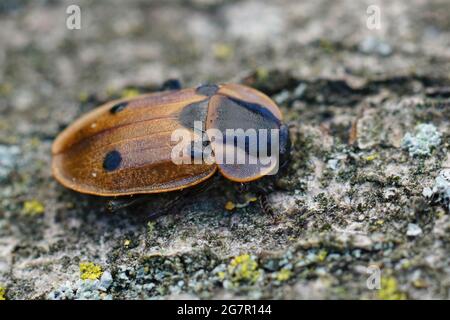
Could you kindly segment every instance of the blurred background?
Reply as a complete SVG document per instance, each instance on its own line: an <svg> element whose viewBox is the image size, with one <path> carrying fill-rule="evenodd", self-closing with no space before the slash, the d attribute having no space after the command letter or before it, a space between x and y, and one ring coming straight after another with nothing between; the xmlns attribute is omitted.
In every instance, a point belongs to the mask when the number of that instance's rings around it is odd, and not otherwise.
<svg viewBox="0 0 450 320"><path fill-rule="evenodd" d="M323 77L338 79L346 76L357 83L367 76L386 75L399 76L412 73L429 73L448 76L450 41L448 1L321 1L237 1L203 0L181 1L109 1L3 0L0 5L1 22L0 35L0 76L1 86L0 109L3 114L15 113L18 117L13 119L16 128L28 127L29 117L33 117L33 125L47 124L47 131L57 124L47 122L49 117L72 117L80 94L120 89L128 85L143 85L158 84L169 78L179 78L187 87L210 81L237 81L253 71L286 70L298 77L318 78ZM81 29L69 30L66 25L70 15L65 12L70 5L79 5ZM368 26L373 12L368 8L372 5L379 8L379 24L374 28ZM31 114L24 118L21 113L31 111Z"/></svg>
<svg viewBox="0 0 450 320"><path fill-rule="evenodd" d="M393 298L448 298L450 293L448 247L450 222L445 208L427 205L422 195L423 186L431 186L441 167L448 165L448 109L450 66L450 3L446 0L383 1L321 0L308 1L290 0L154 0L103 1L1 0L0 11L0 298L172 298L176 297L225 298ZM280 209L282 218L274 222L263 215L256 203L231 213L223 208L232 197L223 192L203 199L180 214L153 222L134 212L108 216L98 199L74 194L58 185L50 176L51 144L56 135L74 119L110 97L131 96L146 90L156 90L166 79L179 79L186 88L207 82L242 82L266 92L279 104L287 120L293 123L295 150L292 170L281 184L287 190L273 194L270 200ZM433 123L443 142L427 160L419 161L400 148L403 136L421 122ZM384 289L372 291L366 287L366 268L370 263L384 270ZM79 28L71 29L75 11L66 11L72 4L79 7ZM352 131L355 120L360 131ZM431 98L435 104L424 107Z"/></svg>

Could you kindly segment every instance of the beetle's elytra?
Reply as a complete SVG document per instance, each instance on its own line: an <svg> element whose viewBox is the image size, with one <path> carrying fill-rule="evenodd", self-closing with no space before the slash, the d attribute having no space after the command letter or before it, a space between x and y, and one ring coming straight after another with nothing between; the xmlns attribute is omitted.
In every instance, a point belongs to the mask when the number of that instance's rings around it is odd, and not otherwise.
<svg viewBox="0 0 450 320"><path fill-rule="evenodd" d="M101 106L83 116L63 131L56 139L52 147L53 160L52 169L54 177L63 185L78 192L103 196L116 196L164 192L183 189L200 183L209 178L217 171L230 180L237 182L247 182L259 179L272 168L262 168L260 164L223 164L213 163L187 164L175 164L171 158L172 143L171 135L174 130L183 129L194 130L194 121L202 121L205 125L204 129L212 128L224 131L228 129L279 129L279 149L281 162L289 151L290 142L287 128L282 122L282 116L278 107L269 97L254 89L239 84L224 84L222 85L205 85L195 88L147 94L130 99L112 101Z"/></svg>

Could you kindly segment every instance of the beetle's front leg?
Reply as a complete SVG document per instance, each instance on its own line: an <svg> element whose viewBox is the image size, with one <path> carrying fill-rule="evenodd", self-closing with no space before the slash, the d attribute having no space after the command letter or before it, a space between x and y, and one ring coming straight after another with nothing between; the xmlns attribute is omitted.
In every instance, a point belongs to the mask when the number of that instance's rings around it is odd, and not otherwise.
<svg viewBox="0 0 450 320"><path fill-rule="evenodd" d="M261 208L264 213L272 216L273 218L275 215L275 211L273 206L270 202L268 198L267 194L260 194L259 196L260 204Z"/></svg>
<svg viewBox="0 0 450 320"><path fill-rule="evenodd" d="M134 196L126 197L115 198L108 200L106 206L107 210L113 213L125 208L126 208L139 205L143 203L148 200L150 196L148 195L138 195Z"/></svg>
<svg viewBox="0 0 450 320"><path fill-rule="evenodd" d="M160 207L149 215L149 218L153 220L163 215L167 214L176 209L180 211L184 207L194 198L202 193L206 192L211 189L215 187L220 180L220 176L216 175L215 176L204 182L196 186L177 192L172 198L167 201Z"/></svg>

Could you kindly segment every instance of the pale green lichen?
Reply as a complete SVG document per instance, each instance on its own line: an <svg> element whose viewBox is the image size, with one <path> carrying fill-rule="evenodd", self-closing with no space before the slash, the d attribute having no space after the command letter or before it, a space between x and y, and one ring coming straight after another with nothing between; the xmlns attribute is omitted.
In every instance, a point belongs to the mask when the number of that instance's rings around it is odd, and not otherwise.
<svg viewBox="0 0 450 320"><path fill-rule="evenodd" d="M103 272L101 266L95 264L91 262L83 262L79 264L80 273L80 277L83 281L88 279L92 280L96 280L100 278Z"/></svg>
<svg viewBox="0 0 450 320"><path fill-rule="evenodd" d="M9 175L17 166L17 164L20 152L20 148L19 147L14 145L10 146L0 144L0 181L2 181L6 179ZM0 127L0 131L2 127L2 125L1 124Z"/></svg>
<svg viewBox="0 0 450 320"><path fill-rule="evenodd" d="M112 295L108 293L108 291L114 281L111 274L107 269L102 275L99 280L93 280L89 279L83 280L79 280L74 283L66 282L62 285L48 294L47 298L51 300L112 300Z"/></svg>
<svg viewBox="0 0 450 320"><path fill-rule="evenodd" d="M420 124L415 127L414 135L408 132L403 138L402 143L402 147L408 151L411 156L429 156L432 150L438 146L441 142L441 134L433 124Z"/></svg>
<svg viewBox="0 0 450 320"><path fill-rule="evenodd" d="M428 187L424 188L423 193L422 193L425 197L430 198L434 198L436 201L442 203L450 212L450 169L443 169L436 178L433 188Z"/></svg>

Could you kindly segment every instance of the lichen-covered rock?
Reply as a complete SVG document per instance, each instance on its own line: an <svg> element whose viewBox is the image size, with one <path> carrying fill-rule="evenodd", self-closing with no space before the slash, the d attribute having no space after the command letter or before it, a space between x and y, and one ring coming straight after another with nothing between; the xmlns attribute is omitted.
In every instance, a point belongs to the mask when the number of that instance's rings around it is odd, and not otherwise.
<svg viewBox="0 0 450 320"><path fill-rule="evenodd" d="M89 279L79 280L74 283L66 282L58 288L50 292L47 296L48 299L53 300L108 300L112 299L112 295L106 293L110 287L113 282L113 279L109 271L105 271L100 280L94 279L96 280Z"/></svg>
<svg viewBox="0 0 450 320"><path fill-rule="evenodd" d="M434 184L432 188L428 187L424 187L423 194L424 196L430 199L434 196L434 201L436 201L443 204L447 209L450 213L450 169L443 169L436 178Z"/></svg>
<svg viewBox="0 0 450 320"><path fill-rule="evenodd" d="M418 124L415 129L414 135L408 132L404 137L402 141L402 147L408 150L411 156L428 156L434 148L440 145L441 141L441 134L433 124Z"/></svg>
<svg viewBox="0 0 450 320"><path fill-rule="evenodd" d="M13 146L0 145L0 181L5 180L12 171L13 170L17 168L18 157L20 153L20 149L18 146L12 145Z"/></svg>

